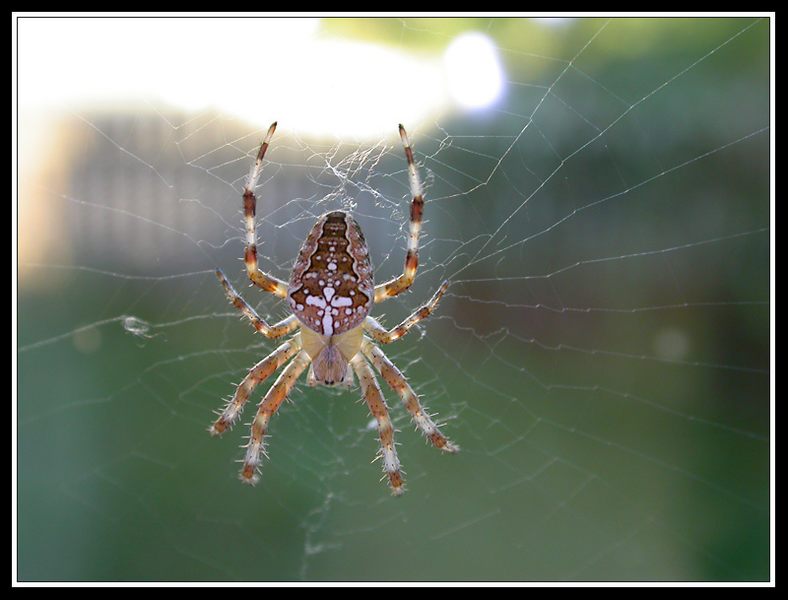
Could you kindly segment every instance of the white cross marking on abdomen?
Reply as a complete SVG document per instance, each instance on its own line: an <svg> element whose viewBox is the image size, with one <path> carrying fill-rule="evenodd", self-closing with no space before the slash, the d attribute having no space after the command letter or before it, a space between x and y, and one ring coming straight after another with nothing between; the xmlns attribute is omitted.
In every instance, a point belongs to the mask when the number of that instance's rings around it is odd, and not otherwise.
<svg viewBox="0 0 788 600"><path fill-rule="evenodd" d="M339 326L339 321L334 321L333 316L337 316L339 312L337 309L342 307L351 306L353 303L349 297L339 296L335 296L336 291L334 287L327 286L322 289L325 299L314 296L308 296L306 300L308 305L316 306L322 309L322 321L323 335L328 336L332 336L335 328ZM329 307L336 310L329 310Z"/></svg>

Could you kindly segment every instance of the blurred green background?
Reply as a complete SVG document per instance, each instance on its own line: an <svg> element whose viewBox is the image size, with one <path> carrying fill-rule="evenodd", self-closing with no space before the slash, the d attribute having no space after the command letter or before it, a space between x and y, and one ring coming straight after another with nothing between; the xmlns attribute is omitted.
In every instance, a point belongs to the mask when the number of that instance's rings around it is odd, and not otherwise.
<svg viewBox="0 0 788 600"><path fill-rule="evenodd" d="M18 578L25 581L356 580L745 580L769 580L769 19L573 19L553 21L502 19L323 19L315 36L375 44L422 61L437 60L456 36L475 30L490 38L504 75L501 97L482 109L451 107L410 126L428 197L420 272L412 292L374 310L391 326L430 296L444 277L454 281L438 311L423 327L386 349L463 452L445 457L426 445L391 392L387 392L409 490L402 498L390 498L374 458L378 442L358 393L299 387L274 418L261 484L249 489L235 479L245 425L215 440L205 432L216 410L250 366L273 349L229 308L211 271L221 266L263 316L280 317L285 306L246 286L241 271L240 191L263 127L214 106L193 111L147 99L47 108L44 119L20 124L18 375ZM283 278L316 215L337 207L353 208L370 244L378 281L395 275L403 258L409 187L394 122L388 136L335 138L295 134L281 121L260 185L259 235L266 268ZM309 64L334 71L350 110L375 110L353 105L369 76L350 63L323 65L316 55ZM217 63L246 62L252 80L278 86L263 77L264 61L216 44ZM405 73L391 73L413 104L420 102ZM287 64L288 56L272 44L264 60ZM262 121L274 119L259 93ZM29 18L19 37L36 32Z"/></svg>

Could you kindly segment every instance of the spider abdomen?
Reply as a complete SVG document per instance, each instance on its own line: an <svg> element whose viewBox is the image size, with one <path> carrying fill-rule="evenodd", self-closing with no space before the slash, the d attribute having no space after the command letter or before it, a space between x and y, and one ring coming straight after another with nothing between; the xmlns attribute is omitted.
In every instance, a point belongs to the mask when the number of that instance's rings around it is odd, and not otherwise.
<svg viewBox="0 0 788 600"><path fill-rule="evenodd" d="M302 246L292 272L288 289L288 299L292 312L302 324L319 334L328 337L340 335L361 325L371 309L374 296L373 272L365 239L357 222L345 211L333 211L325 214L319 218L309 233Z"/></svg>

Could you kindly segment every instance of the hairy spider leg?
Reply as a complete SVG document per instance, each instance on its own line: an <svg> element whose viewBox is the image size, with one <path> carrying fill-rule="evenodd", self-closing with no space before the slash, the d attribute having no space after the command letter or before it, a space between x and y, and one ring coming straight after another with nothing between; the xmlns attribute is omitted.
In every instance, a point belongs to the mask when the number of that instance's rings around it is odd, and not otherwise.
<svg viewBox="0 0 788 600"><path fill-rule="evenodd" d="M254 309L238 294L221 270L216 270L215 273L223 287L226 295L230 303L244 315L251 323L255 330L268 338L273 339L279 338L289 333L298 327L298 322L295 316L291 315L273 325L270 325L258 315Z"/></svg>
<svg viewBox="0 0 788 600"><path fill-rule="evenodd" d="M450 453L455 453L459 451L459 447L446 438L421 405L418 397L403 374L383 352L380 348L366 339L362 345L362 352L370 360L386 382L400 397L406 409L410 414L417 427L431 444L437 448Z"/></svg>
<svg viewBox="0 0 788 600"><path fill-rule="evenodd" d="M268 391L258 407L257 412L252 422L250 436L240 474L240 478L243 482L254 485L259 481L259 468L262 454L264 454L264 437L267 431L270 420L287 396L301 374L309 364L310 358L306 352L300 351L281 373L274 384Z"/></svg>
<svg viewBox="0 0 788 600"><path fill-rule="evenodd" d="M449 281L444 281L440 287L429 301L420 307L398 325L390 330L386 330L374 317L367 316L364 323L364 328L374 339L380 343L387 344L397 340L403 336L416 324L422 320L426 319L433 311L448 287Z"/></svg>
<svg viewBox="0 0 788 600"><path fill-rule="evenodd" d="M244 379L239 383L233 396L220 414L218 418L209 429L212 436L220 435L233 425L238 418L252 391L269 377L296 354L301 349L300 341L296 335L296 339L287 341L250 369Z"/></svg>
<svg viewBox="0 0 788 600"><path fill-rule="evenodd" d="M371 413L377 422L380 445L380 455L383 459L383 468L393 495L400 496L404 491L404 482L394 442L394 430L382 392L373 371L360 352L351 360L351 364L359 380L361 386L363 397L367 404Z"/></svg>
<svg viewBox="0 0 788 600"><path fill-rule="evenodd" d="M419 238L423 216L424 202L422 186L414 160L412 147L405 129L400 123L399 132L407 160L409 181L412 198L410 210L409 231L406 256L402 274L397 277L382 284L375 286L375 303L382 302L407 290L412 284L415 278L419 262L418 255Z"/></svg>
<svg viewBox="0 0 788 600"><path fill-rule="evenodd" d="M243 191L243 203L245 230L245 242L244 261L249 279L256 285L265 291L269 292L280 298L285 298L287 294L287 283L260 270L258 264L256 237L256 197L254 191L262 169L263 160L275 130L278 123L274 122L270 127L259 149L255 162L252 166Z"/></svg>

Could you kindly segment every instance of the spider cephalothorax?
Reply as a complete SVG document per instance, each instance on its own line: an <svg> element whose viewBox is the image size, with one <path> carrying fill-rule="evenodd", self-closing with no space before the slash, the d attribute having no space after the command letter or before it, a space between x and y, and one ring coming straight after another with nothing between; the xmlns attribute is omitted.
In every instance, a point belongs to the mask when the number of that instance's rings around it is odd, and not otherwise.
<svg viewBox="0 0 788 600"><path fill-rule="evenodd" d="M456 452L459 448L446 439L421 405L417 396L403 375L372 340L386 344L400 338L414 325L432 312L448 286L445 281L431 299L396 327L388 331L368 313L373 306L408 289L414 280L418 263L418 243L424 204L421 186L407 135L401 124L399 129L407 160L412 198L407 252L402 275L375 287L367 245L358 223L345 211L332 211L320 217L310 231L295 262L289 284L258 269L255 230L256 199L254 190L266 151L276 127L274 122L262 143L243 193L246 245L244 256L248 277L258 287L288 301L292 315L273 325L267 324L237 293L221 271L216 272L230 302L248 318L257 331L270 338L280 338L298 329L296 334L251 369L209 431L218 436L235 422L254 388L278 369L288 363L259 405L251 426L251 433L240 478L249 484L257 481L264 438L270 420L305 369L310 366L307 382L311 385L352 385L352 372L356 373L369 409L377 421L384 469L393 493L398 496L403 490L403 481L394 442L394 431L383 396L370 362L397 393L416 424L434 446L448 452Z"/></svg>

